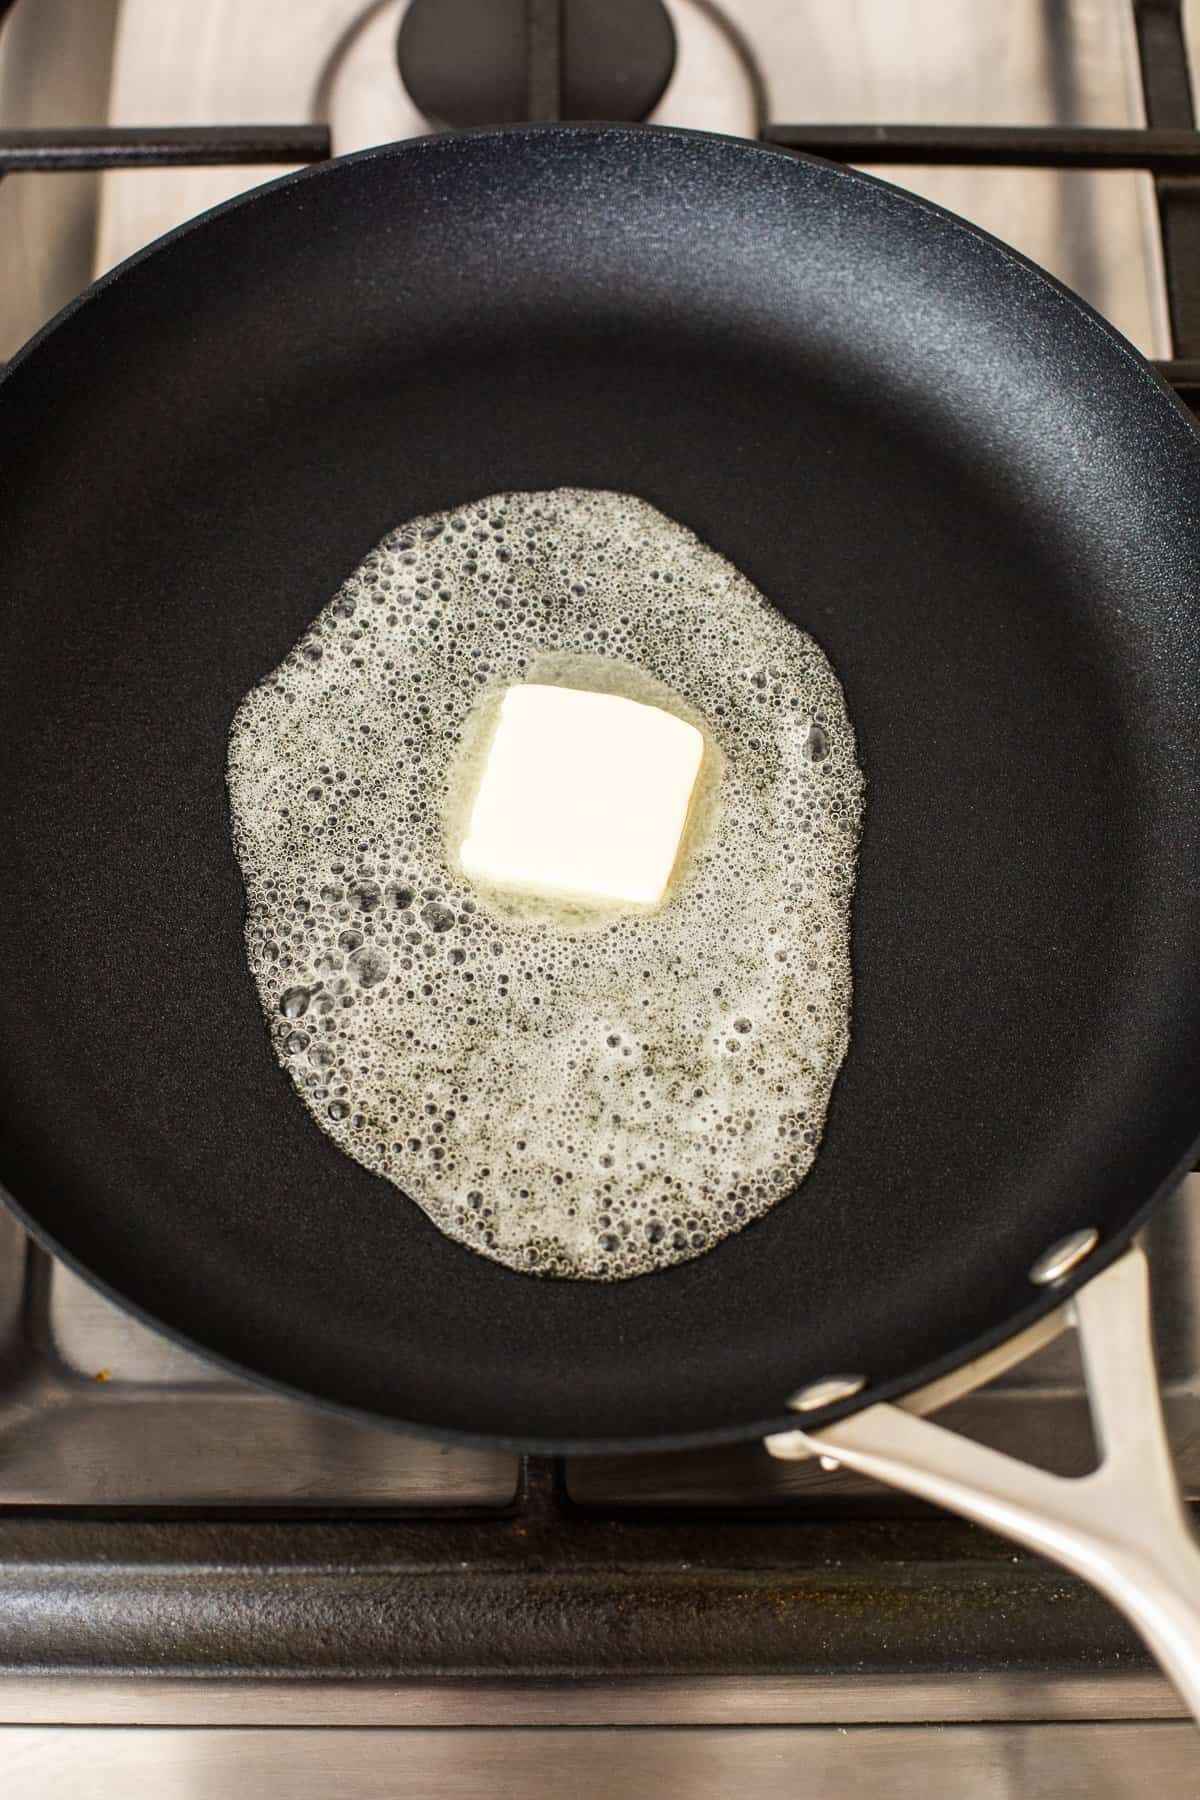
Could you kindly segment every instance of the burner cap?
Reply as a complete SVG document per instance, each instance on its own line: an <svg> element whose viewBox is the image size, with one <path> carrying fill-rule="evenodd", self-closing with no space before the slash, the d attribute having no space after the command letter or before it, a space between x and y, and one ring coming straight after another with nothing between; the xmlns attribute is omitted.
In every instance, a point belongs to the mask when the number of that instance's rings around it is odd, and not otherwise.
<svg viewBox="0 0 1200 1800"><path fill-rule="evenodd" d="M530 105L529 25L537 3L530 0L411 0L398 32L397 53L402 78L414 102L431 122L457 127L522 122L543 114ZM675 62L675 33L661 0L559 0L561 118L637 122L652 112L669 81Z"/></svg>

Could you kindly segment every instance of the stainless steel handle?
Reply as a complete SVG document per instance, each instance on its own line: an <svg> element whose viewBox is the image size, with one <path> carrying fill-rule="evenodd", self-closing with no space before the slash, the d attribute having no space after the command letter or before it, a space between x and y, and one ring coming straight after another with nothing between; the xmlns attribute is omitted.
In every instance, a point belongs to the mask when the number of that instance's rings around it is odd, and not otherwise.
<svg viewBox="0 0 1200 1800"><path fill-rule="evenodd" d="M1065 1311L1078 1330L1100 1463L1094 1472L1078 1480L1058 1477L971 1441L923 1417L920 1394L900 1405L878 1404L815 1432L791 1431L766 1439L769 1452L786 1460L816 1455L949 1508L1054 1558L1103 1591L1137 1629L1200 1721L1200 1555L1177 1483L1164 1425L1151 1337L1148 1269L1143 1251L1133 1248L1079 1291Z"/></svg>

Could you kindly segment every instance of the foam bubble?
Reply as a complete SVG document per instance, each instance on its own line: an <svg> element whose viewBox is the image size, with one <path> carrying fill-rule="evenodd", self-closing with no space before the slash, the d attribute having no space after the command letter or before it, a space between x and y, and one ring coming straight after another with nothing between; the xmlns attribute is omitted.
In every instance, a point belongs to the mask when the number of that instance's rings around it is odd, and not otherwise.
<svg viewBox="0 0 1200 1800"><path fill-rule="evenodd" d="M863 786L841 688L818 645L774 610L730 563L643 501L615 493L567 489L496 496L401 526L371 552L280 665L242 701L230 733L228 774L235 845L247 888L246 951L279 1058L316 1123L360 1163L395 1184L451 1236L499 1262L539 1274L615 1280L690 1259L760 1216L800 1182L816 1156L830 1093L849 1040L849 925ZM702 728L710 748L675 876L663 906L653 914L559 910L474 889L454 857L491 713L503 688L527 678L611 690L667 707Z"/></svg>

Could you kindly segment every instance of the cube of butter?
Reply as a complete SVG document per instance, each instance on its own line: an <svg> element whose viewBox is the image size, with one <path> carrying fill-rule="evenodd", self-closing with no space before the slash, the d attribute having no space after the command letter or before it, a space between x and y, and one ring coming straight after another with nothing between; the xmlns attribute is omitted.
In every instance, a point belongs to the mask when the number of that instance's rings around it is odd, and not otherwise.
<svg viewBox="0 0 1200 1800"><path fill-rule="evenodd" d="M694 726L659 708L608 693L531 683L507 688L459 854L466 875L496 887L585 903L654 906L661 902L676 859L704 749L704 737Z"/></svg>

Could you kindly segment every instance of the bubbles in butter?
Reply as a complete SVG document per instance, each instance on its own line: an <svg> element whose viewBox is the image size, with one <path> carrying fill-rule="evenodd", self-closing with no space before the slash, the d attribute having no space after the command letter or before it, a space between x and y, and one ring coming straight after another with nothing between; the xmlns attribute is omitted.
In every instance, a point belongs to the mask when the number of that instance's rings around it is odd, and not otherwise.
<svg viewBox="0 0 1200 1800"><path fill-rule="evenodd" d="M450 1236L505 1265L538 1274L615 1280L689 1260L760 1216L799 1184L816 1156L831 1090L848 1045L851 999L850 912L864 789L842 692L819 645L778 613L729 562L647 503L619 493L566 489L496 496L398 527L365 558L279 667L245 697L230 731L228 770L235 847L247 888L246 948L277 1056L316 1123L349 1155L394 1185ZM668 707L702 728L708 745L697 796L669 894L656 912L569 913L474 889L454 860L492 710L506 686L529 678L606 689Z"/></svg>

